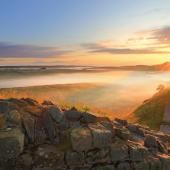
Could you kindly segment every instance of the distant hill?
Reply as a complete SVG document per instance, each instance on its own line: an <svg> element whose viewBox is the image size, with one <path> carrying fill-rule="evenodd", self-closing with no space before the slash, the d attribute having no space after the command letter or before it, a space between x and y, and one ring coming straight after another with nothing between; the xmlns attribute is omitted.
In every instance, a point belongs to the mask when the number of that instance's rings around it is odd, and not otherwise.
<svg viewBox="0 0 170 170"><path fill-rule="evenodd" d="M170 71L170 62L166 62L164 63L159 65L155 65L155 70L166 71Z"/></svg>
<svg viewBox="0 0 170 170"><path fill-rule="evenodd" d="M166 62L162 64L152 65L139 65L121 66L88 66L70 65L57 65L51 66L47 65L41 66L20 66L0 66L0 71L25 71L29 72L30 70L35 72L40 71L44 73L44 72L55 71L66 72L64 71L78 72L82 71L84 72L88 71L90 72L99 71L116 70L122 70L147 71L170 71L170 62Z"/></svg>
<svg viewBox="0 0 170 170"><path fill-rule="evenodd" d="M146 125L154 129L159 129L160 126L163 120L163 116L166 104L166 103L170 101L170 87L166 88L165 89L161 88L160 91L155 94L152 98L145 101L144 102L143 104L134 111L133 116L135 116L136 120L136 122Z"/></svg>
<svg viewBox="0 0 170 170"><path fill-rule="evenodd" d="M129 66L125 66L117 67L120 69L131 70L135 70L138 71L136 70L143 71L141 70L146 71L144 70L148 71L146 70L150 71L148 70L153 71L170 71L170 62L164 62L166 63L155 65L141 65Z"/></svg>

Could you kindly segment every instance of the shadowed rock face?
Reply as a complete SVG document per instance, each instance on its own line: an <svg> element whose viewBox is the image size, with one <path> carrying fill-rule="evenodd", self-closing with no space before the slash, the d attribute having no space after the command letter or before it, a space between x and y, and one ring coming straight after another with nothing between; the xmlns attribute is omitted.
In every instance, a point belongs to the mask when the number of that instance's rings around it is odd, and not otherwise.
<svg viewBox="0 0 170 170"><path fill-rule="evenodd" d="M113 120L103 117L97 117L91 113L81 112L74 108L68 110L62 111L58 106L54 105L49 101L43 102L42 105L31 99L0 99L0 170L13 170L11 169L18 170L170 170L170 152L169 148L170 144L170 136L159 132L153 131L146 127L136 124L131 124L124 120L117 119Z"/></svg>

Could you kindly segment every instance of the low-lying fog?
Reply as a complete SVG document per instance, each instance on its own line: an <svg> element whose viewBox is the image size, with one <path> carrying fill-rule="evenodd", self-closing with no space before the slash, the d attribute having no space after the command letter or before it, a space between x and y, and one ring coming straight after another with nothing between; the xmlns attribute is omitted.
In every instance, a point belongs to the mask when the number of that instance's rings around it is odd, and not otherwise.
<svg viewBox="0 0 170 170"><path fill-rule="evenodd" d="M157 88L159 84L169 85L170 79L170 72L156 72L134 71L101 71L90 72L70 72L41 74L25 74L24 73L15 74L8 72L8 74L0 73L0 88L11 88L13 89L0 89L0 97L32 97L39 100L49 99L57 103L62 104L86 106L93 110L94 109L99 111L106 112L121 114L125 114L130 112L138 105L144 100L150 97L155 93ZM29 86L39 86L37 87L27 87ZM14 88L15 87L25 87L23 88ZM43 85L49 85L47 86L41 86Z"/></svg>

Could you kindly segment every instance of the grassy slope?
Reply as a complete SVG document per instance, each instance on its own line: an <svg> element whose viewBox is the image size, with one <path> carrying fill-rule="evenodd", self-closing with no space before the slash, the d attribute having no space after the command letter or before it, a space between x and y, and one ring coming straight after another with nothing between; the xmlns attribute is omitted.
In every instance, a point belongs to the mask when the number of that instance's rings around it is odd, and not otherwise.
<svg viewBox="0 0 170 170"><path fill-rule="evenodd" d="M159 129L161 123L163 118L163 115L166 103L169 101L170 101L170 88L165 88L167 89L162 90L154 95L152 98L146 101L139 107L134 111L134 116L136 117L136 121L139 123L146 125L154 129Z"/></svg>

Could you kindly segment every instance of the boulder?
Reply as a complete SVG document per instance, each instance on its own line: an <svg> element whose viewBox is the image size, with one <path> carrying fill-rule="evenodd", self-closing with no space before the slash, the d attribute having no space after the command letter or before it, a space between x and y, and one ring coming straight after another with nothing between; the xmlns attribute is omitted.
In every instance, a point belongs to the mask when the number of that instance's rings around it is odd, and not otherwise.
<svg viewBox="0 0 170 170"><path fill-rule="evenodd" d="M34 143L35 139L35 132L34 134L35 130L35 117L32 116L28 113L23 112L22 115L22 123L24 127L26 133L27 139L28 137L28 142L30 143Z"/></svg>
<svg viewBox="0 0 170 170"><path fill-rule="evenodd" d="M83 151L87 151L91 149L92 147L92 136L91 132L88 128L82 127L78 127L80 128L76 128L72 130L70 135L71 139L72 147L74 151L78 151L79 152Z"/></svg>
<svg viewBox="0 0 170 170"><path fill-rule="evenodd" d="M145 132L144 129L140 128L138 125L132 124L128 124L127 127L129 131L135 133L140 136L144 137L145 136Z"/></svg>
<svg viewBox="0 0 170 170"><path fill-rule="evenodd" d="M54 105L51 101L47 100L44 100L42 103L42 105L48 105L46 106L50 105Z"/></svg>
<svg viewBox="0 0 170 170"><path fill-rule="evenodd" d="M68 122L69 124L69 128L77 128L81 127L81 125L79 121L70 121Z"/></svg>
<svg viewBox="0 0 170 170"><path fill-rule="evenodd" d="M32 153L27 152L29 153L24 153L19 156L16 162L16 165L15 170L32 170L33 158L31 154Z"/></svg>
<svg viewBox="0 0 170 170"><path fill-rule="evenodd" d="M81 119L80 120L81 122L86 124L91 123L96 123L97 121L97 117L94 115L90 113L86 112L85 111L82 115Z"/></svg>
<svg viewBox="0 0 170 170"><path fill-rule="evenodd" d="M80 120L81 116L82 116L82 112L78 111L75 107L72 107L71 109L64 112L65 117L70 121L76 121Z"/></svg>
<svg viewBox="0 0 170 170"><path fill-rule="evenodd" d="M46 134L44 123L44 119L43 121L42 117L36 117L35 120L34 136L34 144L38 145L39 144L44 144L48 136Z"/></svg>
<svg viewBox="0 0 170 170"><path fill-rule="evenodd" d="M149 163L145 161L137 163L134 163L134 170L150 170Z"/></svg>
<svg viewBox="0 0 170 170"><path fill-rule="evenodd" d="M7 101L0 101L0 114L5 114L9 112L10 108L9 107L10 103Z"/></svg>
<svg viewBox="0 0 170 170"><path fill-rule="evenodd" d="M166 145L164 145L161 141L157 140L158 146L158 151L163 153L168 154L168 147L167 149Z"/></svg>
<svg viewBox="0 0 170 170"><path fill-rule="evenodd" d="M60 123L63 118L63 116L64 116L62 111L56 106L55 105L51 105L46 108L46 112L50 114L52 118L56 123Z"/></svg>
<svg viewBox="0 0 170 170"><path fill-rule="evenodd" d="M159 155L159 158L161 162L162 166L162 170L169 170L170 168L170 156L164 155Z"/></svg>
<svg viewBox="0 0 170 170"><path fill-rule="evenodd" d="M115 128L115 135L119 137L120 139L127 140L131 137L131 135L128 129L124 128Z"/></svg>
<svg viewBox="0 0 170 170"><path fill-rule="evenodd" d="M33 116L37 117L41 117L43 112L44 112L43 108L39 105L31 105L27 104L26 106L22 107L21 107L20 111L21 113L24 112L28 113Z"/></svg>
<svg viewBox="0 0 170 170"><path fill-rule="evenodd" d="M131 170L130 164L127 162L120 162L117 167L117 170ZM143 168L143 170L144 170L144 169Z"/></svg>
<svg viewBox="0 0 170 170"><path fill-rule="evenodd" d="M93 139L93 148L102 148L107 147L112 143L112 139L113 135L111 131L107 129L102 125L99 123L95 124L89 124L88 126L91 131Z"/></svg>
<svg viewBox="0 0 170 170"><path fill-rule="evenodd" d="M44 112L42 117L43 121L44 127L45 130L48 138L52 143L58 143L59 141L59 137L57 131L57 127L56 129L55 123L52 119L49 113L50 112Z"/></svg>
<svg viewBox="0 0 170 170"><path fill-rule="evenodd" d="M124 126L127 126L128 124L127 120L123 120L118 118L115 118L115 121Z"/></svg>
<svg viewBox="0 0 170 170"><path fill-rule="evenodd" d="M64 117L66 116L63 116L63 117L59 124L59 127L61 131L64 130L71 128L70 127L70 121L69 120Z"/></svg>
<svg viewBox="0 0 170 170"><path fill-rule="evenodd" d="M7 125L6 119L4 114L0 114L0 129L4 129L8 126Z"/></svg>
<svg viewBox="0 0 170 170"><path fill-rule="evenodd" d="M115 134L115 130L113 129L113 125L112 120L111 122L108 118L102 117L98 118L97 121L107 129L111 131L112 131L113 135Z"/></svg>
<svg viewBox="0 0 170 170"><path fill-rule="evenodd" d="M33 169L35 169L40 170L38 169L46 170L61 169L65 167L64 156L64 152L61 151L56 148L55 146L51 145L43 145L38 147L34 154L34 162Z"/></svg>
<svg viewBox="0 0 170 170"><path fill-rule="evenodd" d="M161 161L157 158L151 157L150 159L149 157L150 170L161 170Z"/></svg>
<svg viewBox="0 0 170 170"><path fill-rule="evenodd" d="M21 125L21 115L18 110L13 110L9 111L9 112L7 116L8 126L15 126L13 127L17 126L20 127Z"/></svg>
<svg viewBox="0 0 170 170"><path fill-rule="evenodd" d="M133 161L144 161L142 160L147 159L148 155L148 151L145 147L138 145L131 145L130 147L129 145L129 150L130 160Z"/></svg>
<svg viewBox="0 0 170 170"><path fill-rule="evenodd" d="M110 152L109 148L103 148L101 149L94 149L89 151L85 154L86 162L91 165L93 165L99 163L106 163L104 164L112 162L111 161L110 156Z"/></svg>
<svg viewBox="0 0 170 170"><path fill-rule="evenodd" d="M158 148L158 145L156 137L151 135L146 135L146 136L144 140L144 146L145 146L149 148Z"/></svg>
<svg viewBox="0 0 170 170"><path fill-rule="evenodd" d="M122 144L112 144L110 149L111 159L112 162L124 161L129 160L128 147L126 145Z"/></svg>
<svg viewBox="0 0 170 170"><path fill-rule="evenodd" d="M168 153L168 149L167 148L161 141L157 139L157 137L151 135L147 135L145 138L144 143L145 146L152 149L155 149L155 151L159 151L160 152L168 154L166 153Z"/></svg>
<svg viewBox="0 0 170 170"><path fill-rule="evenodd" d="M26 102L30 105L35 106L39 103L35 100L30 98L23 98L21 100Z"/></svg>
<svg viewBox="0 0 170 170"><path fill-rule="evenodd" d="M84 158L84 153L82 152L68 151L67 153L66 151L65 161L66 159L66 164L70 167L72 168L77 167L82 167L84 164L85 159Z"/></svg>
<svg viewBox="0 0 170 170"><path fill-rule="evenodd" d="M22 153L24 145L24 135L21 131L21 130L17 128L15 129L9 129L1 131L0 132L0 163L5 162L9 160L15 160L18 156L21 152Z"/></svg>
<svg viewBox="0 0 170 170"><path fill-rule="evenodd" d="M113 165L97 165L93 167L92 170L116 170L115 166Z"/></svg>

